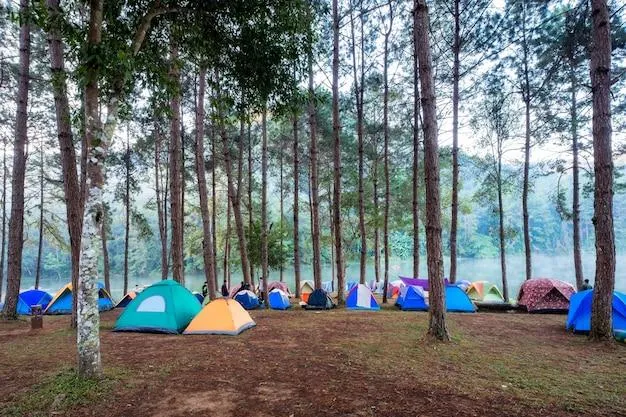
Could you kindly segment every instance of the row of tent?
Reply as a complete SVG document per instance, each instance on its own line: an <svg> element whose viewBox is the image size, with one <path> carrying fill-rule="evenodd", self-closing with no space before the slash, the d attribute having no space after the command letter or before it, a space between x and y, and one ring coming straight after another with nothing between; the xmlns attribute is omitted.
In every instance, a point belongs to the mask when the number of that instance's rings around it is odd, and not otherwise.
<svg viewBox="0 0 626 417"><path fill-rule="evenodd" d="M63 287L53 296L46 292L38 289L32 289L21 292L18 297L17 308L17 314L22 315L29 315L33 314L33 306L40 306L42 310L43 314L56 315L71 314L73 302L73 292L71 282ZM98 301L99 311L105 311L113 309L115 305L110 295L106 290L102 283L98 283Z"/></svg>

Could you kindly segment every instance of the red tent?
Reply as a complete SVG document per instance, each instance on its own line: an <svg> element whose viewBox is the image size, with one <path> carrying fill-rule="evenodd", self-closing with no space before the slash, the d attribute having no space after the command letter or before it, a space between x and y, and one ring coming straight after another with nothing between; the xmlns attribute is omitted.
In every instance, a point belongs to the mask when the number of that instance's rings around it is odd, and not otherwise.
<svg viewBox="0 0 626 417"><path fill-rule="evenodd" d="M571 284L558 280L543 278L536 278L524 282L521 287L518 298L518 305L530 312L567 312L569 308L570 297L576 292L574 287Z"/></svg>
<svg viewBox="0 0 626 417"><path fill-rule="evenodd" d="M269 283L268 288L268 293L275 289L279 289L289 296L291 296L288 286L285 282L274 281Z"/></svg>

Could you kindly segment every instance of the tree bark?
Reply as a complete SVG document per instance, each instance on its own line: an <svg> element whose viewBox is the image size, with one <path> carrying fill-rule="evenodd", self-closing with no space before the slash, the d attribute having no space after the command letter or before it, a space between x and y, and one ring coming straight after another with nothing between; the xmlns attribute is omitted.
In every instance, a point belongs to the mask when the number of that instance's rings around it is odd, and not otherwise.
<svg viewBox="0 0 626 417"><path fill-rule="evenodd" d="M592 40L590 73L592 85L593 103L593 137L595 182L594 199L594 215L593 222L595 227L596 263L595 286L593 294L590 339L595 340L612 340L612 302L616 269L613 218L613 177L611 103L611 36L609 11L606 0L592 0Z"/></svg>
<svg viewBox="0 0 626 417"><path fill-rule="evenodd" d="M220 110L218 116L220 123L224 160L224 165L227 177L229 198L231 202L235 221L236 232L237 232L239 248L241 257L241 265L245 283L252 284L251 280L249 263L247 251L247 244L241 212L240 203L237 198L237 191L234 184L232 172L232 167L230 150L224 117L220 104ZM219 80L219 74L216 74L217 84L217 98L219 103L221 100L221 90Z"/></svg>
<svg viewBox="0 0 626 417"><path fill-rule="evenodd" d="M67 75L64 64L64 46L62 41L61 26L62 18L60 8L60 0L47 0L47 5L49 18L48 33L48 41L53 94L55 102L58 141L60 150L67 223L70 245L71 269L71 280L73 287L77 287L78 283L83 213L86 176L83 172L80 182L76 164L76 153L73 140L69 102L67 90ZM83 145L81 152L81 169L86 171L86 153L87 147ZM72 322L75 326L76 318L76 308L77 298L73 297Z"/></svg>
<svg viewBox="0 0 626 417"><path fill-rule="evenodd" d="M309 99L308 104L310 139L310 178L311 184L310 188L311 208L311 218L313 258L313 272L314 282L318 282L321 287L321 261L320 238L319 199L318 153L317 130L317 120L314 84L313 63L313 57L311 52L308 56L308 87ZM296 297L300 298L300 277L296 274Z"/></svg>
<svg viewBox="0 0 626 417"><path fill-rule="evenodd" d="M184 285L183 270L184 266L182 240L183 234L182 191L182 173L181 169L182 153L182 143L180 119L180 70L178 60L179 55L178 46L172 35L170 35L170 65L169 76L175 91L173 93L170 99L171 121L170 164L170 204L171 226L171 245L172 271L174 280Z"/></svg>
<svg viewBox="0 0 626 417"><path fill-rule="evenodd" d="M419 43L417 37L417 32L414 28L413 33L413 73L414 101L413 144L412 189L413 223L413 276L418 279L419 275L420 247L419 234L419 138L419 124L420 102L419 79L419 70L418 53Z"/></svg>
<svg viewBox="0 0 626 417"><path fill-rule="evenodd" d="M30 9L28 0L20 0L19 66L18 79L17 105L14 146L12 184L11 216L9 223L9 233L6 298L3 312L7 319L17 319L17 306L21 280L22 270L24 207L24 192L26 161L26 146L28 139L28 96L29 92L31 39L30 30Z"/></svg>
<svg viewBox="0 0 626 417"><path fill-rule="evenodd" d="M128 291L128 278L129 256L130 225L130 213L131 209L130 192L130 183L131 169L130 162L131 152L129 140L129 129L127 125L125 165L126 174L125 183L125 203L126 207L125 214L125 232L124 255L124 266L123 289L123 294L126 295Z"/></svg>
<svg viewBox="0 0 626 417"><path fill-rule="evenodd" d="M293 218L294 260L294 275L297 287L299 286L301 278L300 273L300 251L299 228L299 193L300 189L299 184L299 142L298 119L298 115L294 111L293 120L293 156L294 164L293 169L294 187ZM299 287L297 290L299 296Z"/></svg>
<svg viewBox="0 0 626 417"><path fill-rule="evenodd" d="M575 73L574 63L570 61L571 106L570 111L571 116L570 125L572 140L572 152L573 156L572 167L573 184L572 197L572 208L573 240L574 266L577 289L581 290L584 280L582 261L581 238L580 233L580 197L579 174L578 112L577 98L576 97L578 89L578 82Z"/></svg>
<svg viewBox="0 0 626 417"><path fill-rule="evenodd" d="M359 218L360 250L360 267L359 280L361 284L366 284L367 238L365 224L364 180L364 130L363 126L364 122L363 105L364 62L363 35L363 22L361 22L361 49L362 53L360 71L360 79L357 71L356 44L353 11L355 5L351 4L350 25L351 23L351 51L353 63L355 103L356 103L358 150L358 204Z"/></svg>
<svg viewBox="0 0 626 417"><path fill-rule="evenodd" d="M421 96L423 117L425 186L426 196L426 230L429 289L429 325L428 334L438 340L446 341L450 339L445 318L445 296L443 278L441 211L439 183L439 171L436 104L431 54L428 27L429 29L428 7L425 0L415 0L414 27L416 34L419 68L419 75L421 86Z"/></svg>
<svg viewBox="0 0 626 417"><path fill-rule="evenodd" d="M110 294L111 293L110 280L110 264L109 260L106 229L107 229L107 211L104 209L103 214L101 233L102 252L103 258L103 267L104 283L106 291ZM128 292L124 291L124 295Z"/></svg>
<svg viewBox="0 0 626 417"><path fill-rule="evenodd" d="M528 44L526 34L526 9L527 5L526 0L524 0L523 7L523 13L522 27L523 33L523 64L524 78L523 95L525 107L525 132L523 182L522 202L523 218L523 227L525 256L526 278L527 280L532 278L532 273L531 246L529 224L528 202L529 188L530 147L531 136L530 115L531 95L528 62Z"/></svg>
<svg viewBox="0 0 626 417"><path fill-rule="evenodd" d="M339 107L339 21L338 0L332 0L333 32L332 86L332 109L333 131L333 151L334 183L333 216L335 240L335 260L337 275L337 301L340 306L344 303L344 281L343 260L341 210L341 149Z"/></svg>
<svg viewBox="0 0 626 417"><path fill-rule="evenodd" d="M40 210L39 223L39 230L38 249L36 265L35 284L35 289L39 289L40 281L42 258L43 241L44 237L43 234L44 224L44 161L43 142L40 147L40 159L41 157L40 166L39 178L40 182L40 202L39 206Z"/></svg>
<svg viewBox="0 0 626 417"><path fill-rule="evenodd" d="M449 278L451 283L456 283L457 267L457 235L458 213L458 198L459 166L458 155L459 151L458 144L458 130L459 106L460 96L459 92L460 54L460 12L459 8L460 4L460 0L454 0L454 17L455 25L454 30L453 53L454 57L453 61L453 127L452 136L453 140L452 151L452 186L451 209L451 221L449 245L450 253L450 271Z"/></svg>
<svg viewBox="0 0 626 417"><path fill-rule="evenodd" d="M506 247L504 223L503 193L502 188L502 149L501 142L499 139L498 146L498 162L497 183L498 203L499 225L500 256L503 293L504 300L508 301L509 297L508 292L508 284L506 270Z"/></svg>
<svg viewBox="0 0 626 417"><path fill-rule="evenodd" d="M261 252L262 274L262 279L259 281L263 283L262 291L264 295L265 305L265 309L269 308L267 285L269 273L268 268L268 232L267 209L267 165L268 161L267 150L267 114L266 103L262 113L262 154L261 152L262 188L261 217Z"/></svg>
<svg viewBox="0 0 626 417"><path fill-rule="evenodd" d="M0 248L0 298L2 298L4 275L5 254L6 250L6 181L8 172L6 164L6 143L3 143L3 165L2 198L2 232Z"/></svg>
<svg viewBox="0 0 626 417"><path fill-rule="evenodd" d="M378 144L375 143L375 153L373 172L373 205L375 222L374 223L374 264L375 282L380 282L380 241L378 221L379 215L379 207L378 184ZM386 294L383 294L383 298L386 298Z"/></svg>
<svg viewBox="0 0 626 417"><path fill-rule="evenodd" d="M103 199L104 174L103 170L106 153L108 147L107 136L103 134L100 123L98 108L99 104L99 91L98 82L100 75L99 60L87 59L85 65L86 80L85 91L85 137L88 145L87 186L87 197L85 203L81 247L79 283L74 295L78 298L77 321L78 375L89 378L102 376L100 352L98 294L98 250L96 250L96 243L100 236L104 214ZM87 38L88 50L95 51L100 49L102 35L103 0L91 0L89 27Z"/></svg>
<svg viewBox="0 0 626 417"><path fill-rule="evenodd" d="M249 230L253 230L253 209L252 190L253 186L252 179L253 170L252 149L252 145L251 130L250 123L248 123L248 182L248 222ZM252 279L254 276L254 265L250 262L250 275Z"/></svg>
<svg viewBox="0 0 626 417"><path fill-rule="evenodd" d="M216 149L217 135L214 124L212 124L211 152L212 164L211 182L212 202L211 218L213 250L213 257L214 261L213 268L213 273L215 277L216 289L219 288L217 275L217 233L216 220L217 216L216 197L216 180L217 158Z"/></svg>
<svg viewBox="0 0 626 417"><path fill-rule="evenodd" d="M389 231L390 188L389 161L389 94L388 71L389 39L392 30L393 18L393 9L391 1L388 1L390 22L388 31L385 33L384 46L383 77L383 118L384 140L384 165L385 187L385 200L384 211L383 234L384 268L384 284L383 303L387 303L387 290L389 279L389 260L390 256Z"/></svg>
<svg viewBox="0 0 626 417"><path fill-rule="evenodd" d="M162 178L161 169L161 156L162 134L156 122L155 123L156 132L155 143L154 163L155 167L155 187L157 211L161 249L161 275L162 279L166 279L169 272L167 241L167 227L166 200L165 191L161 185Z"/></svg>
<svg viewBox="0 0 626 417"><path fill-rule="evenodd" d="M202 244L204 265L205 278L208 290L208 298L213 301L216 297L216 284L214 272L213 243L211 225L211 219L209 211L207 186L206 181L204 150L204 126L205 112L204 108L206 84L207 71L205 67L201 67L198 76L198 91L196 107L195 134L195 164L199 194L200 208L202 220L203 234L203 240Z"/></svg>
<svg viewBox="0 0 626 417"><path fill-rule="evenodd" d="M230 265L229 261L230 255L230 249L231 227L231 203L228 197L226 202L227 206L227 210L226 212L227 220L226 231L224 241L223 271L223 282L226 283L229 289L231 288Z"/></svg>

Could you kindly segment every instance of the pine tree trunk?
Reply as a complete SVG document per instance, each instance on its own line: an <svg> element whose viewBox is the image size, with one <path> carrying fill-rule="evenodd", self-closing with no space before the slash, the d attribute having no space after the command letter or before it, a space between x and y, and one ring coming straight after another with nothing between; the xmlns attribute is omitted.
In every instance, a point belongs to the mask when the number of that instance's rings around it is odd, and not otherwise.
<svg viewBox="0 0 626 417"><path fill-rule="evenodd" d="M6 164L6 143L3 143L3 165L2 200L2 231L0 247L0 299L2 298L4 275L5 256L6 248L6 181L8 172Z"/></svg>
<svg viewBox="0 0 626 417"><path fill-rule="evenodd" d="M438 340L446 341L450 339L445 320L445 296L443 278L441 211L439 183L439 170L436 104L434 84L434 78L428 28L429 28L428 7L425 0L417 0L415 5L414 20L414 28L416 35L419 69L423 118L425 187L426 195L426 232L428 275L430 291L429 296L429 325L428 334Z"/></svg>
<svg viewBox="0 0 626 417"><path fill-rule="evenodd" d="M204 150L204 127L205 111L204 109L207 71L205 67L201 67L198 75L199 81L196 107L195 134L195 164L199 194L200 208L202 220L203 234L202 248L203 252L205 279L207 284L209 301L216 298L216 284L214 272L213 243L208 201L208 195L206 181Z"/></svg>
<svg viewBox="0 0 626 417"><path fill-rule="evenodd" d="M110 280L110 265L108 252L107 237L106 231L108 222L107 217L107 211L104 209L103 214L101 233L102 252L103 258L103 267L104 283L106 291L110 294L111 293ZM128 292L125 290L123 294L125 295Z"/></svg>
<svg viewBox="0 0 626 417"><path fill-rule="evenodd" d="M282 151L284 144L281 136L281 147L279 151L280 155L279 157L280 185L280 199L279 203L280 207L280 228L281 232L280 243L281 252L283 251L284 243L282 232L284 225L284 192L283 155L283 151ZM281 263L279 267L279 281L282 282L284 281L283 272L283 264Z"/></svg>
<svg viewBox="0 0 626 417"><path fill-rule="evenodd" d="M497 145L499 149L498 154L498 172L497 177L498 185L497 183L498 203L499 225L500 256L503 294L504 300L509 301L507 276L506 271L506 247L504 223L503 193L502 188L502 157L501 146Z"/></svg>
<svg viewBox="0 0 626 417"><path fill-rule="evenodd" d="M237 184L236 193L237 205L241 208L241 198L243 179L243 165L244 149L245 145L244 141L245 129L245 110L242 110L240 117L240 133L238 143L237 152ZM251 285L254 289L255 285L255 280L253 275L250 275ZM243 227L243 219L242 221L242 229Z"/></svg>
<svg viewBox="0 0 626 417"><path fill-rule="evenodd" d="M454 19L455 23L453 49L454 60L453 67L453 127L452 136L453 140L452 151L452 186L451 209L451 221L449 247L450 251L450 283L456 283L457 267L457 235L458 213L458 198L459 166L458 155L459 151L458 144L459 105L460 97L459 91L460 53L460 12L459 8L460 0L454 0Z"/></svg>
<svg viewBox="0 0 626 417"><path fill-rule="evenodd" d="M181 140L181 158L180 173L181 171L180 179L181 183L180 202L181 207L180 210L181 219L180 223L181 231L180 243L181 251L183 254L183 261L181 271L181 282L185 283L184 247L185 231L185 200L186 182L185 175L186 171L185 162L185 143L184 116L183 112L185 108L181 106L180 118ZM179 98L182 102L182 93Z"/></svg>
<svg viewBox="0 0 626 417"><path fill-rule="evenodd" d="M182 142L180 118L180 70L178 61L179 57L178 45L172 36L170 40L170 67L169 78L175 88L170 100L171 126L170 159L169 163L170 175L170 196L172 272L174 280L184 285L183 270L184 266L182 240L183 234L182 191L182 172L181 168L182 154Z"/></svg>
<svg viewBox="0 0 626 417"><path fill-rule="evenodd" d="M125 187L125 227L124 259L123 295L126 295L128 291L128 279L129 257L130 224L130 213L131 209L130 192L130 180L131 172L130 161L131 153L129 139L129 129L127 125L126 145L125 166L126 170Z"/></svg>
<svg viewBox="0 0 626 417"><path fill-rule="evenodd" d="M344 303L344 280L342 238L341 211L341 149L339 107L339 21L338 0L332 0L333 32L333 49L332 72L332 109L333 131L333 154L334 182L333 217L335 240L335 259L337 278L337 301L340 306Z"/></svg>
<svg viewBox="0 0 626 417"><path fill-rule="evenodd" d="M578 84L575 72L574 64L570 60L571 105L570 112L571 116L570 125L572 137L572 152L573 156L572 177L573 175L572 206L573 240L574 264L575 274L577 289L580 290L584 281L584 276L582 262L582 258L580 228L580 196L579 173L578 113L577 98Z"/></svg>
<svg viewBox="0 0 626 417"><path fill-rule="evenodd" d="M308 57L308 90L309 96L308 107L309 119L310 141L310 179L311 183L310 188L311 225L313 256L313 272L314 282L318 282L321 287L321 260L320 237L319 198L318 154L319 156L317 136L317 121L314 85L313 62L313 57L311 52ZM296 297L300 298L300 277L296 274Z"/></svg>
<svg viewBox="0 0 626 417"><path fill-rule="evenodd" d="M229 289L231 288L230 266L229 262L230 250L231 226L231 203L228 197L226 202L227 206L227 210L226 214L227 216L227 220L226 231L224 241L223 271L223 282L226 283Z"/></svg>
<svg viewBox="0 0 626 417"><path fill-rule="evenodd" d="M613 220L613 178L611 104L611 36L609 11L606 0L592 0L592 22L591 75L593 99L593 137L595 182L594 199L594 222L596 241L596 263L595 286L593 294L590 339L595 340L612 340L612 302L615 279L615 246Z"/></svg>
<svg viewBox="0 0 626 417"><path fill-rule="evenodd" d="M528 62L528 52L529 46L527 41L526 24L526 0L524 0L523 9L524 13L522 22L523 28L523 61L524 81L523 92L525 108L525 132L523 182L522 202L523 218L523 227L525 256L526 278L527 280L532 278L532 273L531 246L529 224L528 202L529 188L530 148L531 135L530 116L531 97L529 73Z"/></svg>
<svg viewBox="0 0 626 417"><path fill-rule="evenodd" d="M420 251L419 228L419 146L420 134L419 136L420 104L419 75L418 48L419 44L417 37L417 31L413 29L413 77L414 99L413 145L412 185L413 229L413 277L418 278L419 274ZM418 4L415 1L414 8Z"/></svg>
<svg viewBox="0 0 626 417"><path fill-rule="evenodd" d="M353 63L354 84L354 88L357 118L356 123L358 142L358 199L359 221L360 247L360 264L359 283L366 284L367 241L365 222L364 181L364 130L363 126L364 122L363 106L364 60L361 56L360 79L357 71L356 44L354 22L351 9L351 51ZM363 51L363 33L361 33L361 51Z"/></svg>
<svg viewBox="0 0 626 417"><path fill-rule="evenodd" d="M40 166L40 202L39 206L40 210L39 223L39 230L38 249L36 265L35 284L35 289L39 289L40 284L40 280L42 259L43 239L44 213L44 161L43 142L40 147L40 159L41 157Z"/></svg>
<svg viewBox="0 0 626 417"><path fill-rule="evenodd" d="M252 193L253 185L252 180L253 170L252 149L252 145L251 130L250 123L248 123L248 187L248 222L249 230L253 230L253 214L254 210L253 207ZM252 280L254 277L254 265L250 262L250 276Z"/></svg>
<svg viewBox="0 0 626 417"><path fill-rule="evenodd" d="M161 169L161 156L162 134L159 128L156 126L155 149L154 157L155 173L155 189L156 197L157 213L159 228L159 232L161 247L161 275L162 279L166 279L169 272L168 258L167 241L167 222L166 205L167 203L165 195L165 191L161 185L162 178Z"/></svg>
<svg viewBox="0 0 626 417"><path fill-rule="evenodd" d="M28 102L30 70L30 9L28 0L20 0L20 9L19 64L17 102L13 163L12 186L11 213L9 224L9 233L6 298L3 313L7 319L17 319L17 305L21 282L22 268L24 208L24 193L26 162L26 145L28 141Z"/></svg>
<svg viewBox="0 0 626 417"><path fill-rule="evenodd" d="M294 164L293 169L294 187L293 218L294 260L294 275L296 283L297 292L299 296L299 286L301 278L300 263L300 250L299 227L299 194L300 190L299 183L299 140L298 115L294 112L293 119L293 156Z"/></svg>
<svg viewBox="0 0 626 417"><path fill-rule="evenodd" d="M267 150L267 110L265 106L262 113L262 152L261 156L262 184L261 221L261 252L262 274L262 278L260 281L264 284L262 289L264 296L266 310L269 307L268 296L268 279L269 275L268 266L268 232L267 209L267 165L268 161Z"/></svg>
<svg viewBox="0 0 626 417"><path fill-rule="evenodd" d="M328 182L328 204L330 231L331 260L331 279L334 285L337 275L336 269L334 268L336 256L335 255L335 237L334 218L333 216L334 210L332 202L332 182Z"/></svg>
<svg viewBox="0 0 626 417"><path fill-rule="evenodd" d="M228 194L231 203L235 221L235 226L238 238L238 243L240 252L242 273L244 278L244 283L252 284L247 249L247 244L241 212L240 203L237 198L237 191L235 187L232 170L232 166L231 155L224 117L220 106L218 117L220 124L224 161L228 186ZM216 74L217 94L218 101L221 101L221 91L220 87L219 74Z"/></svg>
<svg viewBox="0 0 626 417"><path fill-rule="evenodd" d="M64 50L61 32L61 21L60 0L47 0L48 16L48 39L52 84L51 82L55 104L58 140L60 150L67 223L70 242L71 272L71 281L74 288L78 283L83 213L85 185L79 179L76 164L76 154L71 127L71 119L67 87L67 75L64 64ZM86 146L83 146L84 150L81 154L81 168L86 168ZM71 323L75 325L76 298L75 296ZM81 198L76 198L77 194Z"/></svg>
<svg viewBox="0 0 626 417"><path fill-rule="evenodd" d="M214 125L212 125L211 159L213 163L212 167L211 182L212 204L211 217L213 249L213 256L214 262L213 266L216 285L216 289L219 288L217 269L217 225L216 227L217 209L216 180L217 158L216 150L217 134Z"/></svg>
<svg viewBox="0 0 626 417"><path fill-rule="evenodd" d="M380 241L378 221L379 216L378 175L378 147L376 142L375 147L375 155L373 171L373 206L375 222L374 223L374 266L375 282L380 282ZM386 288L384 291L383 298L386 298Z"/></svg>
<svg viewBox="0 0 626 417"><path fill-rule="evenodd" d="M387 303L387 289L389 281L389 260L390 256L389 233L390 190L389 155L389 94L388 71L389 39L391 33L393 21L393 10L390 0L389 5L390 26L388 30L385 34L384 47L383 76L383 118L384 140L384 166L385 188L385 203L384 208L383 231L384 270L384 286L383 303Z"/></svg>
<svg viewBox="0 0 626 417"><path fill-rule="evenodd" d="M87 184L87 197L85 203L81 244L80 269L78 289L74 292L78 299L77 322L78 375L82 377L100 377L102 373L100 350L98 296L98 252L96 246L101 233L102 221L104 216L103 197L104 175L103 169L107 148L108 150L107 136L103 134L100 124L98 108L99 104L99 89L98 84L100 70L98 60L88 60L85 64L86 81L85 90L85 135L88 147ZM102 34L103 0L91 0L89 28L87 39L89 50L96 50L100 47Z"/></svg>

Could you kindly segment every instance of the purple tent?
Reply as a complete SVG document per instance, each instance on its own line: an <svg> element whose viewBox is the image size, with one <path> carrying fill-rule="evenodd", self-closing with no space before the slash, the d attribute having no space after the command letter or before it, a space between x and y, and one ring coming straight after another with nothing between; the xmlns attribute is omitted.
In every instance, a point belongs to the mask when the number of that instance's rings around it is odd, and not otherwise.
<svg viewBox="0 0 626 417"><path fill-rule="evenodd" d="M410 285L422 287L424 291L429 291L429 283L427 278L412 278L400 276L398 277L403 281L405 285L409 286ZM449 281L446 277L444 280L445 285L449 285Z"/></svg>

